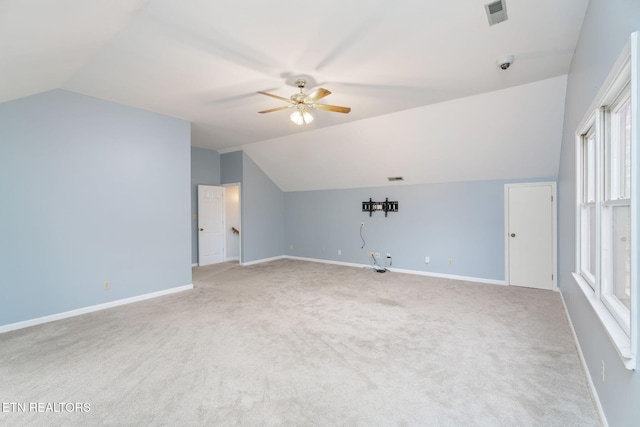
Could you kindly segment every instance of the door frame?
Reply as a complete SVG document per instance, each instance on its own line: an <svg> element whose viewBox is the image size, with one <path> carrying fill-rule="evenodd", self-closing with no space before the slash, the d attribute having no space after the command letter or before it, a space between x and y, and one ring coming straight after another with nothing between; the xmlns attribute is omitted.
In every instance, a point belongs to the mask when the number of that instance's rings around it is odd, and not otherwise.
<svg viewBox="0 0 640 427"><path fill-rule="evenodd" d="M504 212L505 270L505 284L511 287L510 278L510 251L509 226L509 188L539 186L550 186L552 198L552 273L553 277L552 282L552 290L558 292L557 255L557 197L556 182L551 181L549 182L538 182L516 183L504 184Z"/></svg>

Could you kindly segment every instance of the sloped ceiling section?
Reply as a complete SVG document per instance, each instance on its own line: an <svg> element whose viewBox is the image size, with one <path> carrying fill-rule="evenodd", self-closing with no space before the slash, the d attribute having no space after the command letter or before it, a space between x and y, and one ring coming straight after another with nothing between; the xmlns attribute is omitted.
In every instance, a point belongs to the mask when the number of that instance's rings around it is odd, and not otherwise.
<svg viewBox="0 0 640 427"><path fill-rule="evenodd" d="M562 132L566 75L534 83L349 123L342 125L246 145L242 148L283 191L295 191L480 180L552 177L557 175L559 163ZM401 184L389 182L386 177L403 176L405 180Z"/></svg>
<svg viewBox="0 0 640 427"><path fill-rule="evenodd" d="M2 0L0 4L0 102L11 100L62 87L69 82L80 69L86 63L128 25L130 21L148 1L142 0L92 1L74 0L47 1L39 0Z"/></svg>
<svg viewBox="0 0 640 427"><path fill-rule="evenodd" d="M72 0L1 0L0 5L0 102L52 89L60 88L192 121L193 146L218 150L333 126L567 74L588 0L506 0L509 20L489 27L484 5L491 0L325 0L313 4L292 0L254 0L232 1L190 0L124 0L102 1ZM282 105L280 101L255 93L264 90L286 97L296 92L295 76L308 76L310 90L318 85L334 92L321 102L353 108L348 115L316 110L316 120L308 126L298 127L288 120L288 110L262 115L256 112ZM496 57L507 54L515 55L515 64L505 73L496 66Z"/></svg>
<svg viewBox="0 0 640 427"><path fill-rule="evenodd" d="M489 27L484 5L491 0L325 0L311 4L297 0L189 1L163 0L0 0L0 102L59 88L191 121L193 146L221 151L243 148L285 191L384 185L388 175L403 175L408 183L555 175L559 142L556 131L561 119L562 76L568 73L588 0L506 0L509 20ZM289 120L289 109L262 115L257 112L281 106L283 101L255 93L265 91L286 97L298 91L294 84L297 76L308 78L308 91L320 86L334 92L319 102L351 107L351 114L314 111L315 120L308 126L297 126ZM495 59L506 54L516 57L508 71L499 70Z"/></svg>

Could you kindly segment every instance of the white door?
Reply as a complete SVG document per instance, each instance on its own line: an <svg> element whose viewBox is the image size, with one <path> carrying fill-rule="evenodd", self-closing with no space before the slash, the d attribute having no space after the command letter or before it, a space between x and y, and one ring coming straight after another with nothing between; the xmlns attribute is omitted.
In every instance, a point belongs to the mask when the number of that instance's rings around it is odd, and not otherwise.
<svg viewBox="0 0 640 427"><path fill-rule="evenodd" d="M556 283L555 200L555 183L535 183L531 184L506 184L505 189L505 198L506 222L505 226L506 278L507 284L511 285L543 289L556 289Z"/></svg>
<svg viewBox="0 0 640 427"><path fill-rule="evenodd" d="M198 253L199 255L198 262L200 266L207 265L224 261L224 188L216 186L198 185Z"/></svg>

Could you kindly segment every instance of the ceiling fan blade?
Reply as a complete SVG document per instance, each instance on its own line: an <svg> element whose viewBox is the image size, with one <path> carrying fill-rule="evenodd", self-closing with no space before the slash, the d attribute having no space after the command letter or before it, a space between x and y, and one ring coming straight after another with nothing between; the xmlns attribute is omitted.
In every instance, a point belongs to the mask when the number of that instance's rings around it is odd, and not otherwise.
<svg viewBox="0 0 640 427"><path fill-rule="evenodd" d="M343 113L349 113L352 109L348 107L337 106L322 104L311 104L312 108L320 110Z"/></svg>
<svg viewBox="0 0 640 427"><path fill-rule="evenodd" d="M318 100L331 94L332 93L328 90L323 88L318 88L312 92L304 98L304 102L307 103L313 102Z"/></svg>
<svg viewBox="0 0 640 427"><path fill-rule="evenodd" d="M268 113L288 109L293 107L290 105L286 106L284 106L270 109L257 112L262 114L264 113Z"/></svg>
<svg viewBox="0 0 640 427"><path fill-rule="evenodd" d="M278 99L286 102L290 102L290 98L286 98L276 95L265 92L259 91L257 93L261 94Z"/></svg>

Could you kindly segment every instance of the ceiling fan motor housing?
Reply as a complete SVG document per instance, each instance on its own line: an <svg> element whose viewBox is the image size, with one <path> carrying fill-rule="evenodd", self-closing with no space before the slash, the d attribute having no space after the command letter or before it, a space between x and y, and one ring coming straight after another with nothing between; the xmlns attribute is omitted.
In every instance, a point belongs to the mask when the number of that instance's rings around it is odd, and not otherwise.
<svg viewBox="0 0 640 427"><path fill-rule="evenodd" d="M304 102L304 100L306 96L305 94L301 92L302 93L295 94L290 97L292 102L295 104L305 103Z"/></svg>

